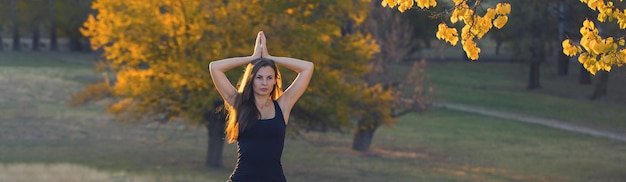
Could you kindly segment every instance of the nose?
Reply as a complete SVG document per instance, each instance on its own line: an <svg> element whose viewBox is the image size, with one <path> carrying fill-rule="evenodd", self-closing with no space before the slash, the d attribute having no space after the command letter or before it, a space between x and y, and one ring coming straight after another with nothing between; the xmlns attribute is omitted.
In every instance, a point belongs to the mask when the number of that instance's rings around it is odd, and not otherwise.
<svg viewBox="0 0 626 182"><path fill-rule="evenodd" d="M268 80L266 79L262 79L262 85L267 85Z"/></svg>

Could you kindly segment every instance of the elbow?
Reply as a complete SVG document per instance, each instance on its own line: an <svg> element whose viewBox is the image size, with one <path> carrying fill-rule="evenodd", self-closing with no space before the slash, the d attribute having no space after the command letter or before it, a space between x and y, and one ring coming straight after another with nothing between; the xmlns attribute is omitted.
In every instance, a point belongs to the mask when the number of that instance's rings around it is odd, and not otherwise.
<svg viewBox="0 0 626 182"><path fill-rule="evenodd" d="M307 66L307 70L310 70L312 72L314 69L314 63L310 62L308 62Z"/></svg>
<svg viewBox="0 0 626 182"><path fill-rule="evenodd" d="M211 73L212 72L216 69L215 68L214 62L210 62L208 65L208 69Z"/></svg>

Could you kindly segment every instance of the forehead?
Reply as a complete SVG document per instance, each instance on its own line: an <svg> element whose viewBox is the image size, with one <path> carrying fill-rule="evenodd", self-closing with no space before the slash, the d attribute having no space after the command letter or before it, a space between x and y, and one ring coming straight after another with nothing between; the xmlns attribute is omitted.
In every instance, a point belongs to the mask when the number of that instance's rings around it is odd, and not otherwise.
<svg viewBox="0 0 626 182"><path fill-rule="evenodd" d="M260 68L256 74L258 76L271 76L269 75L273 76L275 74L274 69L269 66L264 66Z"/></svg>

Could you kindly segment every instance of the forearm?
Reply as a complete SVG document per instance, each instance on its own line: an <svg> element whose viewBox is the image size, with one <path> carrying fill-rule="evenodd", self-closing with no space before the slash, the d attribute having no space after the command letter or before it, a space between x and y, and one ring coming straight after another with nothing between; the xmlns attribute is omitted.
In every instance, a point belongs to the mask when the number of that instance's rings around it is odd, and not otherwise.
<svg viewBox="0 0 626 182"><path fill-rule="evenodd" d="M298 73L307 72L312 72L314 67L313 63L311 62L289 57L281 57L269 56L268 59L272 59L274 62L278 64L294 71Z"/></svg>
<svg viewBox="0 0 626 182"><path fill-rule="evenodd" d="M209 69L210 71L214 71L225 72L238 66L240 66L249 63L253 60L253 56L248 56L244 57L237 57L229 58L211 62L209 65Z"/></svg>

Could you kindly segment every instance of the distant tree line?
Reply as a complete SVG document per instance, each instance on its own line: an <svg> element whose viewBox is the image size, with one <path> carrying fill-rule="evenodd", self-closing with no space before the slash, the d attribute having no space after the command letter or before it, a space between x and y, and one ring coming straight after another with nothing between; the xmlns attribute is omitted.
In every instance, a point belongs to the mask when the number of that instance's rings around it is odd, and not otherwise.
<svg viewBox="0 0 626 182"><path fill-rule="evenodd" d="M92 0L0 0L0 50L5 51L39 51L44 50L57 51L61 50L80 51L90 51L88 41L80 32L80 28L87 17L92 11L90 7Z"/></svg>

